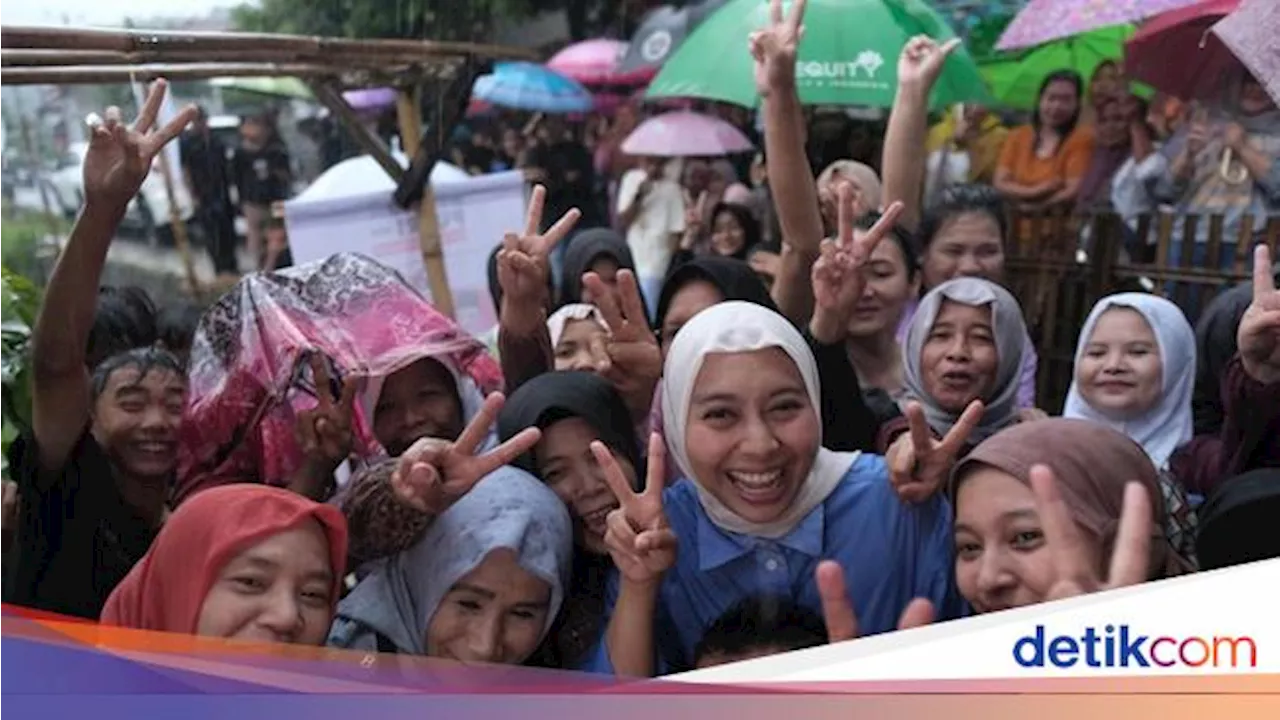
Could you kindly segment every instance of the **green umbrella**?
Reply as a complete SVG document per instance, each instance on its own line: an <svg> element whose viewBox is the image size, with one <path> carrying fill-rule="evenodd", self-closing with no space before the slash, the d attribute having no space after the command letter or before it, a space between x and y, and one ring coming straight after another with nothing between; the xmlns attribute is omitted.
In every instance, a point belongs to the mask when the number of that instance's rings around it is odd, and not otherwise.
<svg viewBox="0 0 1280 720"><path fill-rule="evenodd" d="M804 17L804 35L797 54L797 83L800 101L808 105L891 107L896 88L896 68L901 49L913 36L924 34L943 42L956 34L923 0L809 0ZM748 45L748 35L768 24L770 0L732 0L699 25L663 67L648 89L648 98L692 97L718 100L754 108L759 102ZM981 102L989 98L976 65L964 48L957 48L945 65L931 99L935 106L966 102ZM792 3L784 1L784 15Z"/></svg>
<svg viewBox="0 0 1280 720"><path fill-rule="evenodd" d="M1037 46L1022 52L996 56L979 62L981 72L997 101L1008 107L1026 110L1034 107L1041 82L1050 73L1061 70L1072 70L1080 74L1087 83L1095 69L1105 60L1121 61L1124 54L1124 43L1135 31L1133 26L1122 25L1104 28ZM1141 94L1141 88L1134 89Z"/></svg>

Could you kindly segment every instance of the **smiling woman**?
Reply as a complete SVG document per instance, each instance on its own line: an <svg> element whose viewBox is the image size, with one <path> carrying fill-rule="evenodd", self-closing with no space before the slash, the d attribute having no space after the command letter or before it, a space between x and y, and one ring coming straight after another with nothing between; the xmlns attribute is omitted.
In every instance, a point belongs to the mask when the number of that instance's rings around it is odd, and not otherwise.
<svg viewBox="0 0 1280 720"><path fill-rule="evenodd" d="M588 667L595 671L652 674L654 653L639 645L634 628L653 622L659 672L692 667L696 644L726 610L750 596L778 594L816 613L822 605L813 575L820 559L834 559L856 580L851 590L863 632L869 635L894 629L900 613L914 597L928 598L942 619L956 616L949 561L950 509L940 496L911 507L897 501L883 459L860 453L838 453L822 448L821 392L816 361L801 333L782 315L753 303L728 300L697 313L671 341L665 364L662 397L665 443L683 478L661 493L660 510L679 543L666 570L631 563L611 579L607 601L615 615ZM622 504L626 513L657 501L655 474L661 477L661 443L651 444L645 494ZM643 591L659 609L637 613ZM617 514L610 514L607 541L616 535Z"/></svg>
<svg viewBox="0 0 1280 720"><path fill-rule="evenodd" d="M438 518L414 545L378 564L339 606L327 643L335 647L453 659L464 662L522 664L532 655L549 630L563 603L571 562L572 538L568 513L555 495L537 480L523 471L505 466L486 476Z"/></svg>
<svg viewBox="0 0 1280 720"><path fill-rule="evenodd" d="M132 628L242 640L322 645L339 594L347 547L346 523L339 511L284 490L265 486L240 484L211 489L197 494L170 517L148 552L110 596L102 613L102 623Z"/></svg>

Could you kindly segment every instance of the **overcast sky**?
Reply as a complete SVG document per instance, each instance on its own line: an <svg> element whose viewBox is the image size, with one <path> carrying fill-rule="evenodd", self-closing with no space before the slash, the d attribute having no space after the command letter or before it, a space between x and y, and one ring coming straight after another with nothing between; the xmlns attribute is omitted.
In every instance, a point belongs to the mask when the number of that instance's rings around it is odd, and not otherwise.
<svg viewBox="0 0 1280 720"><path fill-rule="evenodd" d="M86 25L119 25L126 16L141 19L166 16L181 17L197 17L207 15L212 9L220 7L233 7L242 3L246 0L127 0L123 2L107 0L2 0L3 23L11 25L62 25L65 19L73 24Z"/></svg>

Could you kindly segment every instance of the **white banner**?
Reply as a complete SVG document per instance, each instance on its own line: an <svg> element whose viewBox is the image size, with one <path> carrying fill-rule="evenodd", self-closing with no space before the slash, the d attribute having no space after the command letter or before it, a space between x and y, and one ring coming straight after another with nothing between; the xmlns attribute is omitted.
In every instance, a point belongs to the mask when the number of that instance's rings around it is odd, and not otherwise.
<svg viewBox="0 0 1280 720"><path fill-rule="evenodd" d="M761 683L1093 677L1257 673L1280 673L1280 563L1277 559L1001 612L673 676L666 679L699 683Z"/></svg>
<svg viewBox="0 0 1280 720"><path fill-rule="evenodd" d="M487 256L507 232L524 228L525 201L524 182L521 172L508 172L433 184L446 269L459 326L476 337L490 331L496 323L496 313L488 291ZM291 252L296 264L318 260L340 252L359 252L400 272L407 282L431 299L419 238L418 214L396 207L388 191L375 189L370 192L309 200L306 193L286 203L286 221Z"/></svg>

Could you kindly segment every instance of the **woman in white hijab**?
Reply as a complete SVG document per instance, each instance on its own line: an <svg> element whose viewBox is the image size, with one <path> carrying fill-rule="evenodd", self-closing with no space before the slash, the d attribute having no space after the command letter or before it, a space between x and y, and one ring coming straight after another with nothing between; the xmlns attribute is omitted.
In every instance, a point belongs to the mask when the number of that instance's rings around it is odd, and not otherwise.
<svg viewBox="0 0 1280 720"><path fill-rule="evenodd" d="M929 599L941 618L958 615L952 577L950 507L942 497L914 506L901 505L889 486L884 460L869 454L832 452L821 447L821 393L815 361L804 338L784 316L755 304L728 300L698 313L675 337L666 356L662 397L667 447L683 478L658 495L659 481L650 480L651 490L635 496L622 481L611 481L623 507L610 515L611 552L620 571L611 578L607 602L617 613L588 668L602 672L654 674L649 643L657 642L658 672L690 668L694 649L705 632L728 608L753 595L781 596L818 613L822 605L813 575L820 559L836 560L847 574L863 635L895 629L900 614L914 597ZM619 537L639 537L635 546L670 553L665 559L637 558L617 545ZM649 471L661 478L661 443L651 443ZM679 540L674 554L653 534L670 532Z"/></svg>
<svg viewBox="0 0 1280 720"><path fill-rule="evenodd" d="M1177 450L1191 442L1193 435L1192 396L1195 382L1196 344L1194 332L1181 309L1167 299L1142 293L1123 293L1101 298L1091 311L1081 331L1075 356L1074 377L1065 405L1063 416L1093 421L1123 433L1142 446L1160 473L1160 483L1168 513L1166 535L1177 552L1193 563L1195 518L1182 483L1170 469L1170 462Z"/></svg>
<svg viewBox="0 0 1280 720"><path fill-rule="evenodd" d="M419 540L409 548L381 562L339 605L328 641L329 646L369 651L445 658L470 663L521 664L531 656L547 634L560 609L570 573L572 550L572 529L566 506L540 481L521 470L503 466L480 481L447 510L438 516Z"/></svg>

